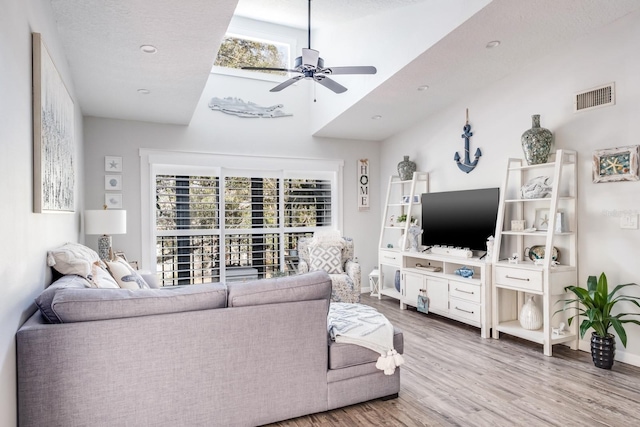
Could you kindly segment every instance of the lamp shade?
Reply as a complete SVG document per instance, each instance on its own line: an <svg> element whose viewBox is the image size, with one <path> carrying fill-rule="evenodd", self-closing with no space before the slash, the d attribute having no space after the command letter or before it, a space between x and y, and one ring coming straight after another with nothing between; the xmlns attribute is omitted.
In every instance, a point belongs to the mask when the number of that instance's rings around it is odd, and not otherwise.
<svg viewBox="0 0 640 427"><path fill-rule="evenodd" d="M85 210L84 214L85 224L85 233L89 235L101 235L124 234L126 233L126 210L112 210L104 209L102 210Z"/></svg>

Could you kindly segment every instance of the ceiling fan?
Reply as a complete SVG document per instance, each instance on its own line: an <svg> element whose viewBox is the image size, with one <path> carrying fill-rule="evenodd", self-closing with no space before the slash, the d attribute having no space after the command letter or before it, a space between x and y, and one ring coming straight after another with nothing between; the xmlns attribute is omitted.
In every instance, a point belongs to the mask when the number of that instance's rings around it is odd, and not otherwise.
<svg viewBox="0 0 640 427"><path fill-rule="evenodd" d="M324 67L324 60L319 57L319 51L311 49L311 0L308 0L308 48L302 48L302 55L296 58L294 69L263 67L242 67L242 69L249 70L278 71L283 71L300 74L289 79L271 89L270 92L277 92L304 78L311 79L338 94L346 91L348 89L327 76L334 75L359 74L376 74L377 70L374 66L356 66Z"/></svg>

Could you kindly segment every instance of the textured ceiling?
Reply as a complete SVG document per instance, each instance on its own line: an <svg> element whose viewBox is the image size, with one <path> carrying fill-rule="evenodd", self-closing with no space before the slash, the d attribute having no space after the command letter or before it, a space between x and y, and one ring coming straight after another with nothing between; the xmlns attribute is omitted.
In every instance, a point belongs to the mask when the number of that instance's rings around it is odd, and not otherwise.
<svg viewBox="0 0 640 427"><path fill-rule="evenodd" d="M218 49L234 11L237 2L227 0L50 0L72 75L77 98L84 115L179 124L188 124L203 90ZM152 44L159 50L154 55L140 52L140 45ZM138 89L148 89L149 94L139 94Z"/></svg>
<svg viewBox="0 0 640 427"><path fill-rule="evenodd" d="M311 2L312 28L349 21L373 14L383 13L388 10L406 6L415 3L425 2L429 0L314 0ZM308 0L240 0L235 11L236 15L257 20L298 28L306 29L308 20Z"/></svg>
<svg viewBox="0 0 640 427"><path fill-rule="evenodd" d="M84 115L165 123L188 124L204 87L218 48L234 12L249 18L306 29L306 0L106 0L50 0L72 75L76 95ZM640 8L639 0L494 0L484 8L408 64L395 64L396 72L317 129L315 135L328 137L381 140L402 130L468 93L482 88L525 66L537 56L547 54L562 44L583 36ZM312 5L312 27L319 29L372 15L386 16L390 11L429 1L433 7L447 0L313 0ZM154 55L144 54L139 49L142 44L152 44L159 49ZM500 47L490 50L485 48L486 41L502 40ZM417 92L416 87L429 84L429 91ZM140 95L137 89L149 89L149 95ZM382 120L372 121L371 115L383 115ZM379 27L371 30L379 32L385 30Z"/></svg>

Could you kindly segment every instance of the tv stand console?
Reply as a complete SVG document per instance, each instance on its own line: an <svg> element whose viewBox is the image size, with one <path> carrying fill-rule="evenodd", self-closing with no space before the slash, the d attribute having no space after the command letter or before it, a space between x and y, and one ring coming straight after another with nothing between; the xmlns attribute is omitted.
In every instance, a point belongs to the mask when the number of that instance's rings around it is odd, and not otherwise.
<svg viewBox="0 0 640 427"><path fill-rule="evenodd" d="M491 262L477 257L464 258L438 254L381 249L379 253L380 273L380 288L379 299L383 295L399 299L401 309L411 306L416 307L418 298L421 293L427 295L429 312L444 316L480 328L482 338L490 338L491 318ZM463 267L473 270L473 276L468 278L463 277L454 272ZM400 271L399 292L396 288L394 268ZM393 274L385 280L385 272Z"/></svg>
<svg viewBox="0 0 640 427"><path fill-rule="evenodd" d="M471 258L473 255L472 251L468 249L458 248L443 246L435 246L430 249L432 254L447 255L456 257L461 258Z"/></svg>

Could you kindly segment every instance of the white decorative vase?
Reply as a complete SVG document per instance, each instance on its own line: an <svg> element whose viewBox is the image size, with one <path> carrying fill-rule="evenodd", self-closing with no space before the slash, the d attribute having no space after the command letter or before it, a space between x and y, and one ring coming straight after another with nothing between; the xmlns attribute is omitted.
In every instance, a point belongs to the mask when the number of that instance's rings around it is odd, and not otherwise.
<svg viewBox="0 0 640 427"><path fill-rule="evenodd" d="M519 318L520 323L523 328L529 330L539 330L542 326L542 315L539 309L535 304L533 297L534 296L530 296L527 301L522 307Z"/></svg>

